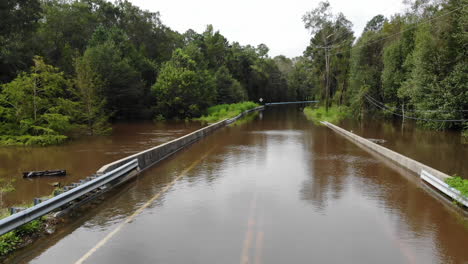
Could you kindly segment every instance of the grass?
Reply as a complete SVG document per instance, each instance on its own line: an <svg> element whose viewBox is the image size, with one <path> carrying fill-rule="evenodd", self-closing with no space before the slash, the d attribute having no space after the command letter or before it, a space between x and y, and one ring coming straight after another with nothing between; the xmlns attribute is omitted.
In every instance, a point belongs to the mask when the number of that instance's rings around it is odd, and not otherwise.
<svg viewBox="0 0 468 264"><path fill-rule="evenodd" d="M19 248L23 247L26 242L28 241L28 237L34 236L39 234L39 231L43 230L46 220L45 216L37 219L23 225L1 236L0 237L0 256L3 257L14 251ZM0 210L0 220L10 215L8 208L3 208L5 209ZM33 203L19 205L18 207L31 207Z"/></svg>
<svg viewBox="0 0 468 264"><path fill-rule="evenodd" d="M216 105L211 107L207 109L207 114L195 119L196 120L212 123L225 119L234 117L238 115L247 110L252 109L260 105L250 101L246 102L242 102L233 104L226 104Z"/></svg>
<svg viewBox="0 0 468 264"><path fill-rule="evenodd" d="M304 113L308 119L316 123L321 124L318 122L322 121L326 121L332 123L337 123L342 120L348 117L349 115L349 110L347 107L343 106L335 106L329 107L328 111L327 113L324 106L318 108L306 107L304 109Z"/></svg>
<svg viewBox="0 0 468 264"><path fill-rule="evenodd" d="M447 184L453 188L457 189L461 194L467 198L468 198L468 180L466 179L461 178L460 176L455 175L451 178L449 178L445 180Z"/></svg>
<svg viewBox="0 0 468 264"><path fill-rule="evenodd" d="M253 112L244 116L240 119L235 122L232 123L231 126L239 126L250 122L254 120L259 116L259 112Z"/></svg>
<svg viewBox="0 0 468 264"><path fill-rule="evenodd" d="M26 135L16 136L8 135L0 136L0 145L15 146L39 146L56 145L64 142L67 140L67 136L61 135L42 135L36 136Z"/></svg>
<svg viewBox="0 0 468 264"><path fill-rule="evenodd" d="M43 229L45 221L43 218L39 218L28 223L20 227L1 236L0 237L0 256L5 256L10 253L19 248L24 244L26 240L25 237L32 236L42 229Z"/></svg>

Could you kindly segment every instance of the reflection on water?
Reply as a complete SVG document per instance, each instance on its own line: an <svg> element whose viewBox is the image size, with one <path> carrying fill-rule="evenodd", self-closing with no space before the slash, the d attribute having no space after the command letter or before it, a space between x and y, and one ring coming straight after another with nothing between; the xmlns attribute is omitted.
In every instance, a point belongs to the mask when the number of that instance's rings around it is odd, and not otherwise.
<svg viewBox="0 0 468 264"><path fill-rule="evenodd" d="M64 185L75 182L92 174L103 165L118 159L174 139L200 128L201 124L197 122L172 121L168 122L124 123L114 125L112 136L103 136L85 137L59 146L39 147L0 147L0 178L8 181L12 181L15 191L3 194L0 204L0 208L25 203L30 203L34 197L48 196L54 188L51 184L59 182ZM52 169L66 169L68 174L66 177L48 177L29 179L22 179L22 172L33 170L50 170Z"/></svg>

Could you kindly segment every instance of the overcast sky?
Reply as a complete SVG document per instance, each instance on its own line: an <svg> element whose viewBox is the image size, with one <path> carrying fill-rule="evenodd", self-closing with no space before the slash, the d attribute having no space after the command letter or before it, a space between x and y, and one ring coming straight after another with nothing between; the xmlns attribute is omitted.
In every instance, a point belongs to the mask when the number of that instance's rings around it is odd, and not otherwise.
<svg viewBox="0 0 468 264"><path fill-rule="evenodd" d="M269 55L273 57L282 54L288 57L301 56L309 42L310 36L302 21L303 15L317 6L320 0L285 0L281 1L271 0L232 0L228 1L214 0L169 0L163 1L141 0L128 0L141 8L149 10L153 12L160 11L162 22L169 27L182 33L191 28L200 33L204 31L207 24L212 24L215 30L219 30L230 42L237 41L243 45L250 44L255 46L261 43L266 44L270 49ZM354 35L359 37L367 21L378 14L382 14L387 17L402 11L404 7L401 0L330 0L333 13L342 12L353 24Z"/></svg>

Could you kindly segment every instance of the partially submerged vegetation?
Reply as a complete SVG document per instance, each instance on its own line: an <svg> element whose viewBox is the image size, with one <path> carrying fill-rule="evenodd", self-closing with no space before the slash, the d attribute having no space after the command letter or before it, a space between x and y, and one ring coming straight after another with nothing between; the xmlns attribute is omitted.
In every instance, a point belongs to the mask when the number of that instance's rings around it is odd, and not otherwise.
<svg viewBox="0 0 468 264"><path fill-rule="evenodd" d="M348 117L349 117L349 111L347 107L343 106L336 106L330 107L327 112L324 106L316 108L315 108L308 106L309 107L305 107L303 111L307 118L317 124L320 124L320 121L326 121L331 123L335 123L335 124L344 119Z"/></svg>
<svg viewBox="0 0 468 264"><path fill-rule="evenodd" d="M453 188L459 191L460 191L461 195L468 199L468 179L464 179L459 176L455 175L454 176L454 177L446 179L446 183Z"/></svg>
<svg viewBox="0 0 468 264"><path fill-rule="evenodd" d="M32 241L32 237L36 237L40 235L41 231L45 229L46 225L46 221L45 217L43 217L32 221L20 227L1 236L0 237L0 257L4 257L15 250L25 246Z"/></svg>
<svg viewBox="0 0 468 264"><path fill-rule="evenodd" d="M212 106L207 109L207 114L200 117L195 120L203 121L211 123L223 120L224 119L232 118L238 115L247 110L249 110L260 106L259 104L249 101L245 102L230 104L224 104Z"/></svg>

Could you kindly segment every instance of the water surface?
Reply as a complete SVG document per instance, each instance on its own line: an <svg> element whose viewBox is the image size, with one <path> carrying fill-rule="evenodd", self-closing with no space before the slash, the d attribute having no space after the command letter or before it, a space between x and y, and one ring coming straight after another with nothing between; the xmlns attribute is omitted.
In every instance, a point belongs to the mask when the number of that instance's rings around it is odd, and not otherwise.
<svg viewBox="0 0 468 264"><path fill-rule="evenodd" d="M86 255L85 263L379 263L468 263L468 230L466 220L451 210L427 191L416 175L397 167L363 150L326 127L317 126L305 119L300 109L293 107L273 107L263 112L255 120L221 129L143 173L135 180L113 191L105 200L73 217L54 234L19 252L11 261L39 263L73 263ZM142 207L141 214L134 213Z"/></svg>

